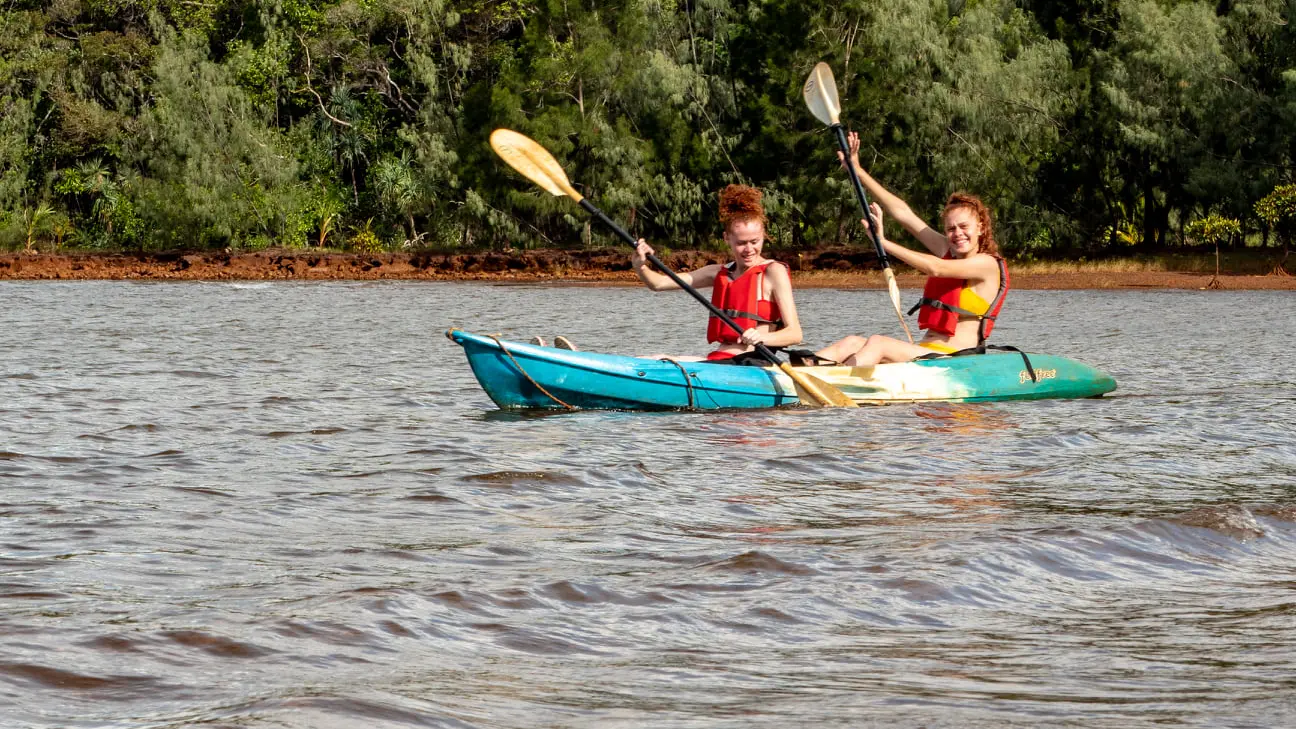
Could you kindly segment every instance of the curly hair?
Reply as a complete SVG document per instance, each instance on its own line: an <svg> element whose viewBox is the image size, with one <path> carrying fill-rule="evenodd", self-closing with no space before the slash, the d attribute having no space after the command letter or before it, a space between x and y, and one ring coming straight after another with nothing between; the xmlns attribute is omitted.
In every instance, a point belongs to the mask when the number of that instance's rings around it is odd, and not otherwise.
<svg viewBox="0 0 1296 729"><path fill-rule="evenodd" d="M985 253L995 256L999 256L999 249L994 237L990 209L979 197L962 191L956 191L949 197L942 213L942 219L955 209L964 208L969 209L977 218L980 230L979 245L979 252Z"/></svg>
<svg viewBox="0 0 1296 729"><path fill-rule="evenodd" d="M763 227L767 222L762 202L763 192L751 186L730 184L720 191L719 198L719 213L720 221L727 231L733 224L751 221L758 221Z"/></svg>

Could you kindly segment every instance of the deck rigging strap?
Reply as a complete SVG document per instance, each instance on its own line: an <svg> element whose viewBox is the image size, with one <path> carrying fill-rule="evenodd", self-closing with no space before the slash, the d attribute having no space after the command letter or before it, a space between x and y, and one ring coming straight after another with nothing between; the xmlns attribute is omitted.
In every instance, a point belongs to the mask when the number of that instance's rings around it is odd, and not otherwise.
<svg viewBox="0 0 1296 729"><path fill-rule="evenodd" d="M982 345L984 349L1008 352L1016 352L1021 356L1027 371L1033 383L1038 383L1039 379L1031 362L1028 357L1026 352L1016 347L1004 345Z"/></svg>
<svg viewBox="0 0 1296 729"><path fill-rule="evenodd" d="M1032 382L1038 383L1038 378L1026 352L1016 347L1004 345L982 345L957 351L946 354L937 352L915 358L917 360L939 359L946 357L955 357L982 354L986 354L988 350L1007 352L1015 352L1020 355Z"/></svg>
<svg viewBox="0 0 1296 729"><path fill-rule="evenodd" d="M496 334L487 334L509 358L520 373L534 386L541 392L566 409L573 411L579 409L567 403L551 393L530 376L503 343Z"/></svg>
<svg viewBox="0 0 1296 729"><path fill-rule="evenodd" d="M680 370L683 377L688 399L688 409L692 410L696 408L695 400L691 378L689 373L679 361L669 358L662 358L662 361L669 362L674 365Z"/></svg>

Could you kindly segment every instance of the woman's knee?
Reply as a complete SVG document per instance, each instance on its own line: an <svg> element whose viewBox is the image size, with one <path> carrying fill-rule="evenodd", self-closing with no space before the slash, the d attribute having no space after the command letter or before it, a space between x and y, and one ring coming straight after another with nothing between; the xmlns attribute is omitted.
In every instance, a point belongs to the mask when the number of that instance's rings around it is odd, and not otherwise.
<svg viewBox="0 0 1296 729"><path fill-rule="evenodd" d="M839 355L837 358L848 355L856 350L863 345L863 339L857 336L853 335L838 340L818 351L817 354L829 356Z"/></svg>
<svg viewBox="0 0 1296 729"><path fill-rule="evenodd" d="M867 338L857 335L850 335L839 341L840 348L852 352L856 351L864 347L867 343Z"/></svg>

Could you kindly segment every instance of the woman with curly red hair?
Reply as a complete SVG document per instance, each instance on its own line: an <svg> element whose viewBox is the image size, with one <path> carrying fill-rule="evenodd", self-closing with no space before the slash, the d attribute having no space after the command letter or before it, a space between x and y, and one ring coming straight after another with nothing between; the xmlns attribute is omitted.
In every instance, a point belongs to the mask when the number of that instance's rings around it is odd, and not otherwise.
<svg viewBox="0 0 1296 729"><path fill-rule="evenodd" d="M863 184L879 203L872 204L871 214L886 253L929 276L919 303L919 326L927 333L917 345L881 335L849 336L817 352L817 356L845 364L861 366L908 361L934 352L944 354L983 346L994 325L1009 285L1007 270L994 239L990 211L982 201L973 195L957 192L950 196L943 213L944 234L935 231L919 218L905 202L886 189L863 170L858 157L859 141L857 133L849 134L850 160ZM882 216L884 210L932 253L914 251L884 238ZM849 163L839 151L843 165Z"/></svg>
<svg viewBox="0 0 1296 729"><path fill-rule="evenodd" d="M712 303L745 329L740 335L714 315L709 319L707 333L708 341L719 345L705 358L709 361L729 361L761 344L773 349L801 343L802 333L792 293L789 270L785 265L762 256L766 221L760 190L744 185L729 185L720 192L720 220L724 228L723 238L730 248L733 260L727 264L712 264L693 271L679 274L682 281L695 288L713 288ZM655 292L680 288L671 278L646 265L646 257L655 251L641 238L631 258L633 269L646 286ZM702 358L676 357L682 360Z"/></svg>

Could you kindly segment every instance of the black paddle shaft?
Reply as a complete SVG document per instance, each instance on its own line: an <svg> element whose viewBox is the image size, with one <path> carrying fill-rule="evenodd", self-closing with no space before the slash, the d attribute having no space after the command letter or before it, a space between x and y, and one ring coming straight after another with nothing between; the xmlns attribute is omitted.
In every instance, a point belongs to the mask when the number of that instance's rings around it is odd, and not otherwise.
<svg viewBox="0 0 1296 729"><path fill-rule="evenodd" d="M682 279L668 267L654 254L649 254L647 258L655 267L666 275L681 288L707 307L709 311L741 336L744 330L731 318L718 308L708 299ZM582 198L579 202L580 206L617 234L620 238L633 247L637 247L637 240L586 199ZM763 344L757 343L754 348L759 354L775 365L783 364L772 351Z"/></svg>
<svg viewBox="0 0 1296 729"><path fill-rule="evenodd" d="M890 264L871 214L869 199L859 178L856 170L850 159L849 143L844 126L840 123L836 123L831 127L835 132L839 146L844 158L846 167L859 203L863 209L872 240L882 268L889 268Z"/></svg>

